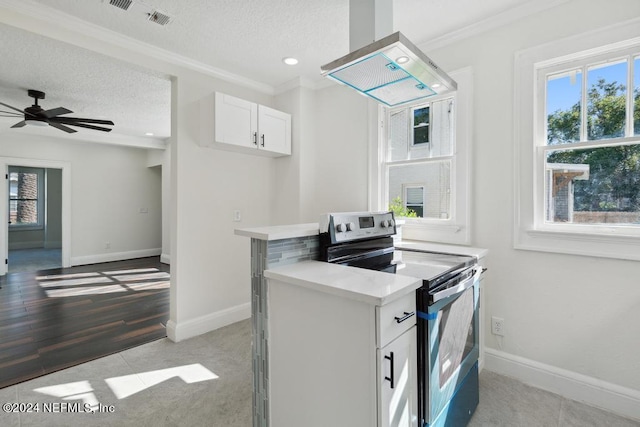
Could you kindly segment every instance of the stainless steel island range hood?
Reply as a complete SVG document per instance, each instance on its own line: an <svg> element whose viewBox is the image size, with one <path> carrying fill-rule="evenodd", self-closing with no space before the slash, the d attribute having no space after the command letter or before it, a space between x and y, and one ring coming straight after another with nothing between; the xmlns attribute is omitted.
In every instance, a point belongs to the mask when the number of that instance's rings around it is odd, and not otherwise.
<svg viewBox="0 0 640 427"><path fill-rule="evenodd" d="M321 67L321 74L358 91L388 106L395 106L456 90L458 84L443 71L400 32L396 32L351 52L343 57ZM368 5L366 0L352 0L360 10ZM390 22L392 18L389 5L383 12ZM373 25L377 25L382 19L375 19ZM350 28L352 40L354 37L354 29ZM352 28L355 20L350 16ZM355 12L352 5L351 13ZM374 3L373 8L378 7ZM371 13L377 13L376 9ZM376 28L377 33L381 32Z"/></svg>

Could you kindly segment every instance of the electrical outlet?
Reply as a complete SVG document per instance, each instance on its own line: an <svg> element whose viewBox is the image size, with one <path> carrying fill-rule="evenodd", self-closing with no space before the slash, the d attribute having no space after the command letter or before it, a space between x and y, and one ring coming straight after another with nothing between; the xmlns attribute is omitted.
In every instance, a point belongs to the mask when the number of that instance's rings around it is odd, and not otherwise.
<svg viewBox="0 0 640 427"><path fill-rule="evenodd" d="M240 222L241 220L241 212L239 210L235 210L233 213L233 220L236 222Z"/></svg>
<svg viewBox="0 0 640 427"><path fill-rule="evenodd" d="M491 328L492 334L499 336L504 336L504 319L497 317L493 316L491 319Z"/></svg>

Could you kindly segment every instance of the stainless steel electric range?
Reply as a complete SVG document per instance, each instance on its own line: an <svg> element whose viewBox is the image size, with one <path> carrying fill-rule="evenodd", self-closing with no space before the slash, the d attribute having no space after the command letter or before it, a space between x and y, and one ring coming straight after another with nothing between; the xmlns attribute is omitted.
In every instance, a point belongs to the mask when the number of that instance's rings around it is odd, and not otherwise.
<svg viewBox="0 0 640 427"><path fill-rule="evenodd" d="M479 401L478 380L479 334L479 281L482 270L475 257L394 248L392 236L396 233L395 217L391 212L359 212L353 213L333 213L322 217L320 224L320 259L327 262L421 278L424 284L416 291L417 327L418 427L449 426L461 427L468 423Z"/></svg>

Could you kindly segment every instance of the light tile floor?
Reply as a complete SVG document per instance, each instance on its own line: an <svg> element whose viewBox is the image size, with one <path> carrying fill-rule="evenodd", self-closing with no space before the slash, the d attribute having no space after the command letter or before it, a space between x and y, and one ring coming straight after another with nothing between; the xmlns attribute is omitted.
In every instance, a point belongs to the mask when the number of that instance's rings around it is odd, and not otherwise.
<svg viewBox="0 0 640 427"><path fill-rule="evenodd" d="M39 413L0 413L0 426L172 426L251 427L251 409L250 322L246 320L176 344L164 339L20 384L0 390L0 403L11 402L25 404L40 403ZM485 370L480 376L481 402L469 426L500 426L519 427L538 426L579 427L593 426L640 427L640 423L619 417L610 413L566 399ZM44 404L85 403L94 408L104 408L112 404L114 413L61 413L60 408L49 406L46 413Z"/></svg>

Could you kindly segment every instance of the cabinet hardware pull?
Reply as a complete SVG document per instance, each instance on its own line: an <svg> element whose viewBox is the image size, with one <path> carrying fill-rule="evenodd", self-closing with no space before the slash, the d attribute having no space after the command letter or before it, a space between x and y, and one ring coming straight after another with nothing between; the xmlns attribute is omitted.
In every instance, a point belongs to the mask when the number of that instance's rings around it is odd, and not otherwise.
<svg viewBox="0 0 640 427"><path fill-rule="evenodd" d="M254 132L253 137L253 142L255 146L256 144L256 147L258 143L257 142L257 132Z"/></svg>
<svg viewBox="0 0 640 427"><path fill-rule="evenodd" d="M398 324L403 322L411 317L415 315L415 312L410 312L410 313L405 311L403 317L394 317L394 318Z"/></svg>
<svg viewBox="0 0 640 427"><path fill-rule="evenodd" d="M263 133L261 136L261 146L264 147L265 145L265 136Z"/></svg>
<svg viewBox="0 0 640 427"><path fill-rule="evenodd" d="M389 356L385 355L384 357L385 359L390 361L390 377L385 377L384 379L390 382L390 388L394 390L394 353L392 352L391 351Z"/></svg>

